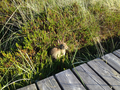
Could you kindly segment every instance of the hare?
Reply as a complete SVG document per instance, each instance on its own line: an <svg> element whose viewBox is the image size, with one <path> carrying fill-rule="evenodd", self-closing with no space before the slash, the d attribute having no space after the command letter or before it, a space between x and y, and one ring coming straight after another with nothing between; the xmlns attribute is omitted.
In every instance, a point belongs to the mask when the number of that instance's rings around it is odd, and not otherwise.
<svg viewBox="0 0 120 90"><path fill-rule="evenodd" d="M60 41L62 40L58 40L58 42L59 46L57 47L53 47L55 48L51 49L50 54L53 59L57 59L65 55L66 51L68 48L67 44L63 42L65 41L64 40Z"/></svg>

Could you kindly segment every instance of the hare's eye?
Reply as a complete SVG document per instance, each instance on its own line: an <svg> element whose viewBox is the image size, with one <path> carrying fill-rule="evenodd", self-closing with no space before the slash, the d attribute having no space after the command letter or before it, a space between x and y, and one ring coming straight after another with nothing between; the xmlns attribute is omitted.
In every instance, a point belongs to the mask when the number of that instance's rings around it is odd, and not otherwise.
<svg viewBox="0 0 120 90"><path fill-rule="evenodd" d="M64 49L64 45L62 43L60 46L60 49Z"/></svg>

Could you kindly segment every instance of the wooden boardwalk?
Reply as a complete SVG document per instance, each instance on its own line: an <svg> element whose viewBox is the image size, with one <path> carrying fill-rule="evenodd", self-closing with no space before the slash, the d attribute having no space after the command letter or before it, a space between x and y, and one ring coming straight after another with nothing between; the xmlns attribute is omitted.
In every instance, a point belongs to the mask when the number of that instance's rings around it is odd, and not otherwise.
<svg viewBox="0 0 120 90"><path fill-rule="evenodd" d="M83 64L76 67L71 70L69 69L66 70L49 77L45 79L39 81L35 83L22 88L16 90L120 90L120 49L118 50L117 50L112 53L107 54L101 57L88 62L88 63Z"/></svg>

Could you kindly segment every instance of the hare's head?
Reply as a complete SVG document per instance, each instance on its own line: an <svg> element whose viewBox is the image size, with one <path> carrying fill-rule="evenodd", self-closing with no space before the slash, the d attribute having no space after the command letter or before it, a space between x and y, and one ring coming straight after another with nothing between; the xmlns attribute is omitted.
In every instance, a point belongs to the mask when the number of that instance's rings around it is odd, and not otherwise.
<svg viewBox="0 0 120 90"><path fill-rule="evenodd" d="M68 48L67 44L63 41L65 40L60 41L62 40L58 40L59 47L60 49L64 49L67 50Z"/></svg>

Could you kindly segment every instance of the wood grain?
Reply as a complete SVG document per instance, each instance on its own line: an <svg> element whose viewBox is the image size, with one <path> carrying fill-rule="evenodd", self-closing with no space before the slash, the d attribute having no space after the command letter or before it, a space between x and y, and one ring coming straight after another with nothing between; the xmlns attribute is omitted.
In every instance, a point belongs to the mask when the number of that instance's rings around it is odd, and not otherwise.
<svg viewBox="0 0 120 90"><path fill-rule="evenodd" d="M58 84L52 75L51 77L49 77L47 78L37 82L37 87L38 85L39 90L61 90Z"/></svg>
<svg viewBox="0 0 120 90"><path fill-rule="evenodd" d="M113 52L113 53L120 58L120 49L117 50Z"/></svg>
<svg viewBox="0 0 120 90"><path fill-rule="evenodd" d="M120 74L119 74L112 68L103 61L100 59L96 59L87 63L103 78L108 84L112 86L112 88L114 88L116 90L120 90Z"/></svg>
<svg viewBox="0 0 120 90"><path fill-rule="evenodd" d="M120 58L119 58L113 54L112 53L108 53L110 54L107 54L103 56L102 55L102 59L106 61L106 63L108 63L116 70L120 73Z"/></svg>
<svg viewBox="0 0 120 90"><path fill-rule="evenodd" d="M37 88L35 84L31 84L31 85L26 86L19 89L16 90L37 90Z"/></svg>
<svg viewBox="0 0 120 90"><path fill-rule="evenodd" d="M76 77L71 71L70 69L63 71L55 75L63 90L85 90L85 89L78 79Z"/></svg>
<svg viewBox="0 0 120 90"><path fill-rule="evenodd" d="M98 76L87 64L83 64L74 68L73 69L73 70L76 74L78 77L78 78L82 79L82 80L89 90L113 90Z"/></svg>

